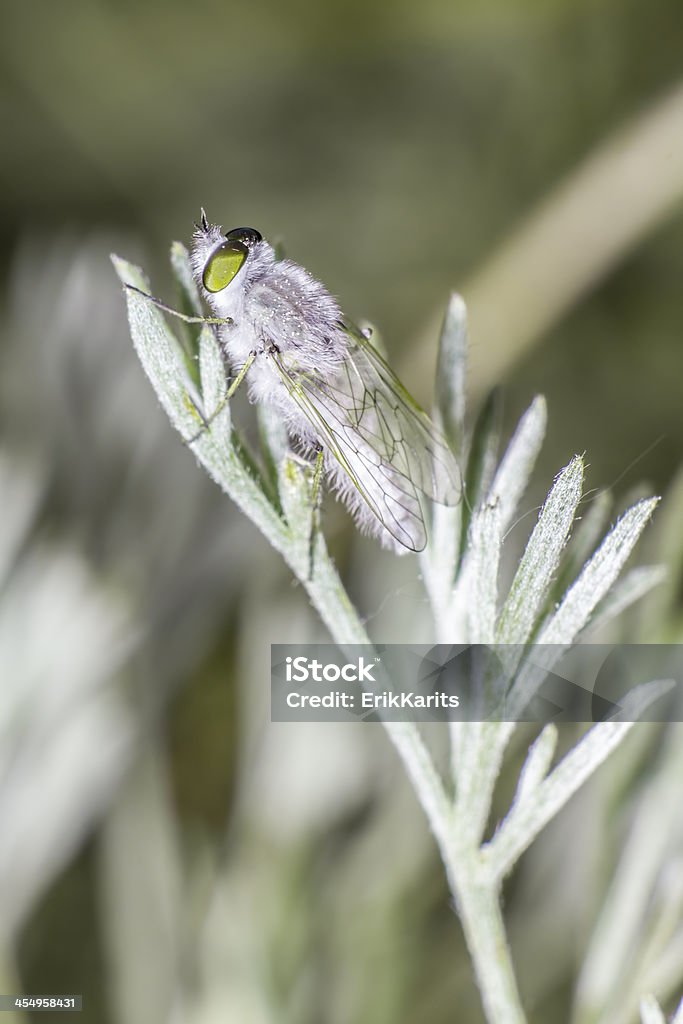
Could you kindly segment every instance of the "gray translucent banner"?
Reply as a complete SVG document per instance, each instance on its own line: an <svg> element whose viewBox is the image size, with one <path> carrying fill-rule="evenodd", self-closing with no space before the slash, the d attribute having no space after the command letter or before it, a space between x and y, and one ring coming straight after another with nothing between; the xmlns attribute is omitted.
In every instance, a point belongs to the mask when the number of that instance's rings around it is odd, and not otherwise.
<svg viewBox="0 0 683 1024"><path fill-rule="evenodd" d="M580 645L568 651L559 646L395 645L363 646L305 645L271 645L271 719L278 722L385 721L525 721L530 722L683 721L683 645Z"/></svg>

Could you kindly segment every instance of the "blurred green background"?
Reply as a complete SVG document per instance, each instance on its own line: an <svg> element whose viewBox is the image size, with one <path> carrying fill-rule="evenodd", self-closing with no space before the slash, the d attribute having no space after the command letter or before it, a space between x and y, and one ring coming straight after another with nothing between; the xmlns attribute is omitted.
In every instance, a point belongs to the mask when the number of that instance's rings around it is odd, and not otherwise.
<svg viewBox="0 0 683 1024"><path fill-rule="evenodd" d="M254 225L325 282L350 316L378 324L394 365L423 404L431 400L438 323L453 288L472 298L473 408L496 383L504 386L504 436L538 390L549 398L550 429L530 510L573 452L588 451L591 485L624 494L642 480L665 492L682 461L683 181L658 200L668 168L680 166L682 103L668 112L672 159L657 149L615 215L592 211L601 238L624 237L581 285L571 278L596 257L589 239L559 236L540 276L524 265L523 244L504 266L527 285L503 297L487 287L488 269L540 208L551 218L556 187L622 129L636 133L679 86L683 70L683 6L674 0L464 0L218 3L213 0L26 0L2 4L0 218L3 286L0 300L1 566L0 684L9 695L0 722L0 951L0 990L84 992L87 1020L107 1022L410 1022L481 1021L481 1011L436 855L384 738L371 727L310 730L268 725L268 643L325 638L276 556L206 479L166 423L131 351L121 291L107 257L112 249L145 265L157 294L174 301L167 254L172 239L188 241L201 204L223 226ZM571 885L606 855L590 813L573 816L584 853L558 883L539 852L536 875L516 881L510 895L512 942L534 1021L569 1021L571 983L593 909L572 905ZM333 503L324 517L338 563L375 637L388 641L419 633L424 603L411 559L398 562L355 534ZM568 295L536 330L523 326L527 313L544 302L554 276ZM566 823L550 833L546 848L559 857ZM480 309L498 311L505 323L493 336ZM628 234L649 199L653 212Z"/></svg>

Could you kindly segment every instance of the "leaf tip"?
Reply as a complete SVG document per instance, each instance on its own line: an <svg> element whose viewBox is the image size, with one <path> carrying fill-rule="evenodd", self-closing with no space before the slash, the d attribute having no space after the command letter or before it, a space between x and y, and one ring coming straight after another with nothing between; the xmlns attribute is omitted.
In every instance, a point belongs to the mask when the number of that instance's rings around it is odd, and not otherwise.
<svg viewBox="0 0 683 1024"><path fill-rule="evenodd" d="M140 280L146 280L145 276L141 268L133 264L114 253L110 253L110 258L115 271L124 287L134 284L139 285Z"/></svg>
<svg viewBox="0 0 683 1024"><path fill-rule="evenodd" d="M568 491L580 494L583 482L585 467L584 455L575 454L567 465L560 471L555 479L554 485L551 493L565 493Z"/></svg>
<svg viewBox="0 0 683 1024"><path fill-rule="evenodd" d="M448 315L455 320L460 321L464 324L467 319L467 307L463 297L458 291L453 291L450 295L447 309Z"/></svg>
<svg viewBox="0 0 683 1024"><path fill-rule="evenodd" d="M536 394L534 397L530 405L530 410L545 421L547 417L548 410L546 396L542 394Z"/></svg>
<svg viewBox="0 0 683 1024"><path fill-rule="evenodd" d="M125 272L127 265L126 261L114 253L110 253L110 259L115 270L120 279L125 283Z"/></svg>

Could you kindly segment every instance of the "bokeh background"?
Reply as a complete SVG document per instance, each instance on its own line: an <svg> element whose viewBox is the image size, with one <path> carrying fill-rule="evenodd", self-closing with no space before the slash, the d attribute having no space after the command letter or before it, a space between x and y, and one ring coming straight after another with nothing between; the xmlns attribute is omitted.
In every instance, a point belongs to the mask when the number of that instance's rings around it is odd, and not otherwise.
<svg viewBox="0 0 683 1024"><path fill-rule="evenodd" d="M678 0L370 0L221 3L210 0L26 0L3 4L0 40L0 268L0 990L83 993L91 1021L377 1024L482 1020L460 932L426 827L383 735L376 728L271 726L268 721L268 643L325 639L302 593L253 527L218 493L168 426L134 357L125 322L125 303L107 255L113 250L146 266L158 296L176 297L166 255L173 238L188 241L201 204L223 226L254 225L324 281L352 317L376 323L399 373L423 404L431 401L438 326L451 290L461 290L471 306L472 412L493 386L502 386L502 438L537 391L547 395L551 422L530 513L573 452L588 452L591 488L614 487L618 502L642 486L670 496L648 543L674 570L681 552L677 474L682 460L683 222L683 8ZM654 728L538 842L506 894L513 948L532 1021L570 1021L574 982L625 832L636 821L660 736ZM426 609L413 561L394 559L354 533L344 513L330 503L324 519L340 569L377 640L420 639ZM631 638L670 639L681 635L676 571L655 611L633 622ZM681 835L666 848L669 868L681 864Z"/></svg>

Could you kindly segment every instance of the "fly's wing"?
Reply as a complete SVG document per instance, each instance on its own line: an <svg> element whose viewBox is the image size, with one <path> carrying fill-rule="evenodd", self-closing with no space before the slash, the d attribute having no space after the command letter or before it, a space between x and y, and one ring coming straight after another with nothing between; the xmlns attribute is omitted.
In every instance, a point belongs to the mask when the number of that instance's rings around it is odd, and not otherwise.
<svg viewBox="0 0 683 1024"><path fill-rule="evenodd" d="M443 505L456 505L461 498L462 482L458 463L445 438L400 381L376 349L359 330L345 327L349 338L349 372L353 368L356 380L363 381L371 398L374 402L381 430L379 441L384 439L393 446L390 461L394 469L411 480L419 491L431 500ZM358 426L359 431L369 442L372 438L372 428L368 425L366 429L360 416Z"/></svg>
<svg viewBox="0 0 683 1024"><path fill-rule="evenodd" d="M272 358L291 397L313 426L322 443L336 458L373 513L396 540L411 550L421 550L427 541L420 495L444 504L456 504L461 494L461 479L458 465L444 438L370 343L361 333L343 324L348 340L347 354L334 376L324 379L288 366L279 353L273 353Z"/></svg>

